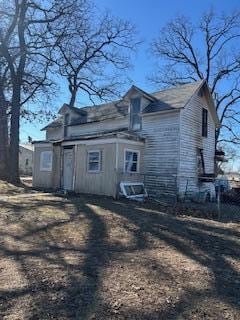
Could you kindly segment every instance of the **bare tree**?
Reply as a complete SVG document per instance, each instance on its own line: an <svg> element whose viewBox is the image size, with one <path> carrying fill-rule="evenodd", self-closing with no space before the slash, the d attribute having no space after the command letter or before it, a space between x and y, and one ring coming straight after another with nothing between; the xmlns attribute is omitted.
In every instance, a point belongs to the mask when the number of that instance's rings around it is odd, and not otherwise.
<svg viewBox="0 0 240 320"><path fill-rule="evenodd" d="M69 9L73 9L73 5L74 1L60 1L54 0L50 1L18 0L10 0L7 2L1 2L0 7L1 20L0 21L0 57L3 67L8 72L7 77L1 79L8 82L9 86L3 85L0 89L1 107L0 120L5 122L6 115L5 112L6 107L5 98L8 95L10 119L9 159L8 178L13 182L19 182L18 162L19 144L19 126L21 113L27 112L23 107L28 102L36 96L40 90L44 90L52 84L48 77L48 69L51 62L51 55L57 39L53 38L50 31L52 24L58 20L59 22L65 14L69 13ZM1 132L1 139L6 139L6 131Z"/></svg>
<svg viewBox="0 0 240 320"><path fill-rule="evenodd" d="M96 13L96 9L89 3L85 3L85 7L80 10L76 10L71 19L71 24L67 21L64 34L58 44L59 54L56 60L58 67L58 73L67 80L70 96L69 106L74 106L78 91L85 92L93 103L95 98L104 99L110 99L117 96L120 92L123 82L123 73L126 81L126 71L130 66L130 53L136 49L138 43L135 38L136 31L134 27L130 22L119 19L112 16L108 13L101 15Z"/></svg>
<svg viewBox="0 0 240 320"><path fill-rule="evenodd" d="M202 79L206 79L209 85L213 97L216 101L216 107L222 127L216 131L216 142L228 142L236 144L240 143L240 132L239 128L240 120L240 48L238 44L240 37L240 12L235 12L229 15L225 14L217 15L212 9L203 15L197 24L193 24L190 19L183 17L178 17L169 23L162 29L158 38L153 41L152 46L152 50L155 56L160 60L161 64L157 70L151 77L151 81L156 84L166 86L172 86Z"/></svg>

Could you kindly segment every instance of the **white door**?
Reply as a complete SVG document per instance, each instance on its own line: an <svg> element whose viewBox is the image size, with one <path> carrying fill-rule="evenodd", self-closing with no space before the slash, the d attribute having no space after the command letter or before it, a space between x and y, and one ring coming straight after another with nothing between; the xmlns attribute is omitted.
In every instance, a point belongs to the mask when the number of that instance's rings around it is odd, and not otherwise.
<svg viewBox="0 0 240 320"><path fill-rule="evenodd" d="M63 162L63 186L64 190L73 190L73 149L64 149Z"/></svg>

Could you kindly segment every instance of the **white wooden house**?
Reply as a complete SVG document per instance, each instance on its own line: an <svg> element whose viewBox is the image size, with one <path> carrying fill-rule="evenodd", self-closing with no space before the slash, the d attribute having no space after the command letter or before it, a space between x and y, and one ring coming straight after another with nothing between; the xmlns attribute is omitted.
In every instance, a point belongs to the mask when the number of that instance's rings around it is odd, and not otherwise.
<svg viewBox="0 0 240 320"><path fill-rule="evenodd" d="M116 197L119 190L119 182L124 181L144 181L146 187L149 194L156 197L163 194L182 195L208 189L214 196L214 186L213 182L215 157L215 130L220 125L212 97L205 81L199 81L150 94L134 86L123 96L121 100L96 106L80 108L71 108L66 104L61 107L58 118L44 128L46 132L46 140L35 142L33 185L36 187L73 190L80 193L87 193L107 195Z"/></svg>

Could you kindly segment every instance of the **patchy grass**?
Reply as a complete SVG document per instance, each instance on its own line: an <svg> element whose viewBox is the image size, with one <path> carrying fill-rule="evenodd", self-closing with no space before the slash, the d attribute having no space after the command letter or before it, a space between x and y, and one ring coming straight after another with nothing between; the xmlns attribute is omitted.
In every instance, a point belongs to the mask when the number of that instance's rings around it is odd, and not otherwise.
<svg viewBox="0 0 240 320"><path fill-rule="evenodd" d="M162 319L240 319L240 262L239 223L223 223L184 216L178 217L159 211L159 207L151 204L143 206L137 203L123 201L119 202L103 197L82 196L71 198L63 198L40 194L27 196L0 197L0 314L0 318L7 319Z"/></svg>

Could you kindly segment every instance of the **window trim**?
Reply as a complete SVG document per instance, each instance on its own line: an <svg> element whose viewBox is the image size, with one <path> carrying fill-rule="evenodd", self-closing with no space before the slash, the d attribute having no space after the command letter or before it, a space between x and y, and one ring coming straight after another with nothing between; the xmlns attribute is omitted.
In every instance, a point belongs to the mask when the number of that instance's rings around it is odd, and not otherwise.
<svg viewBox="0 0 240 320"><path fill-rule="evenodd" d="M49 150L44 150L46 151L41 151L40 154L40 171L50 172L52 171L53 157L53 151ZM44 167L43 164L43 154L46 153L51 154L51 165L48 167Z"/></svg>
<svg viewBox="0 0 240 320"><path fill-rule="evenodd" d="M207 138L208 136L208 117L209 119L208 114L208 109L207 109L203 107L202 110L202 137L203 137ZM204 116L205 115L207 116Z"/></svg>
<svg viewBox="0 0 240 320"><path fill-rule="evenodd" d="M101 172L101 168L102 162L101 155L102 151L98 149L96 150L88 150L87 153L87 172L90 173L99 173ZM97 153L99 154L98 169L99 170L89 170L89 157L90 153ZM91 162L95 162L97 161L93 161Z"/></svg>
<svg viewBox="0 0 240 320"><path fill-rule="evenodd" d="M128 148L124 148L124 173L133 174L139 173L140 171L140 150L130 149ZM127 171L126 168L126 152L128 152L137 153L138 157L137 164L137 170L135 171Z"/></svg>

